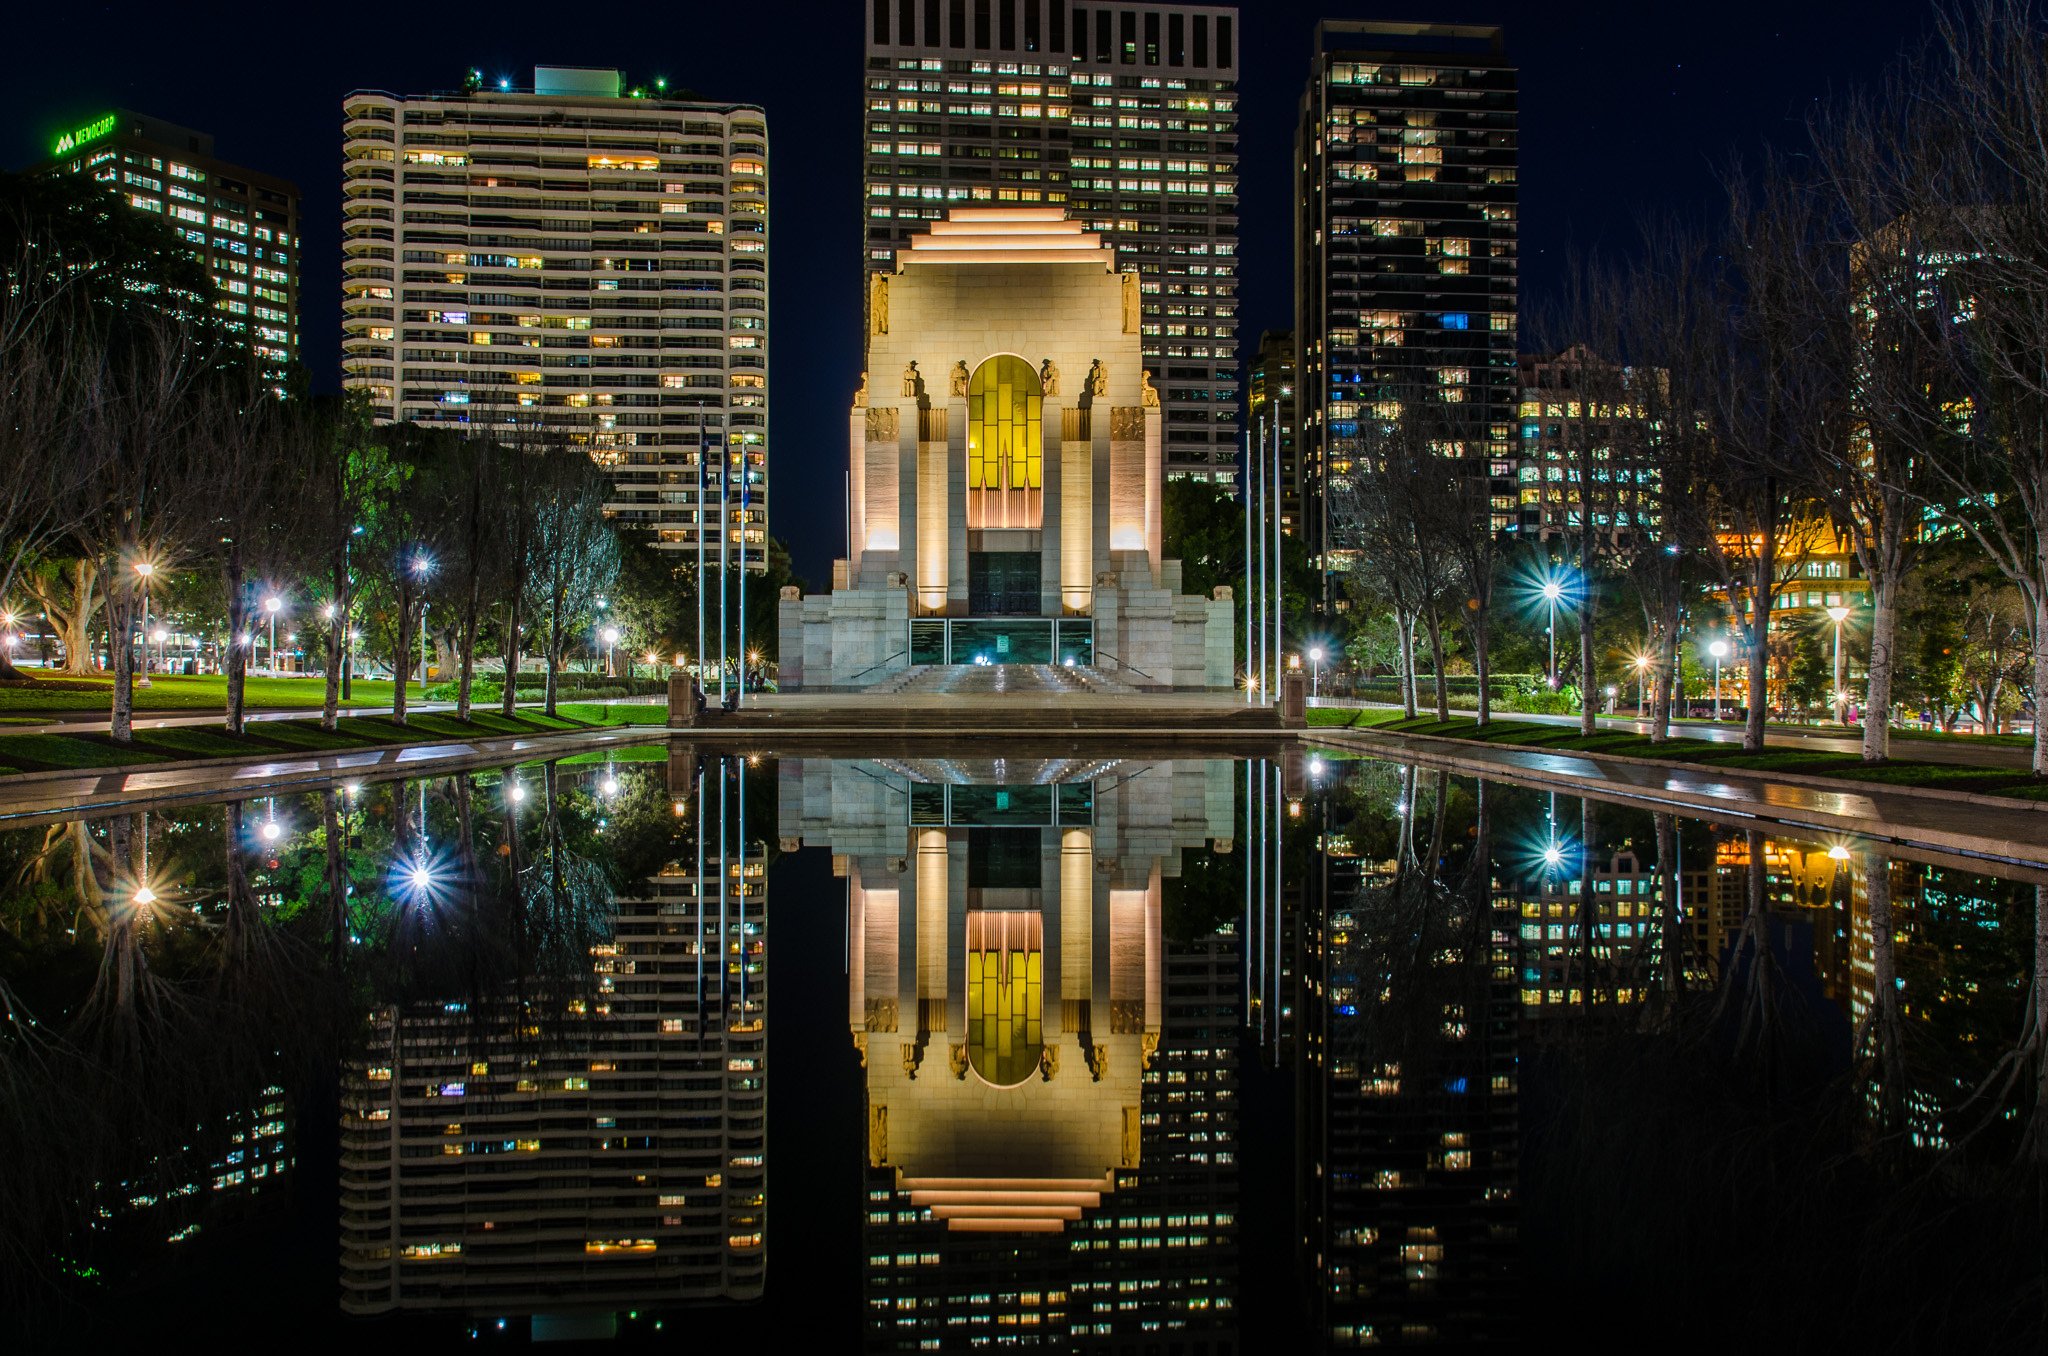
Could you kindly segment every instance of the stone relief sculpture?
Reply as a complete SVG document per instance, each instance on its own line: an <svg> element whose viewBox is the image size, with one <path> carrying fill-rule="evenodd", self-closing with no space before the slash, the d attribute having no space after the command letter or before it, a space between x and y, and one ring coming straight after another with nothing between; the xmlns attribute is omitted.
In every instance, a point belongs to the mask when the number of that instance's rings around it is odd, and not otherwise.
<svg viewBox="0 0 2048 1356"><path fill-rule="evenodd" d="M869 374L864 371L861 375L860 386L855 394L853 403L855 408L863 408L867 406L869 398Z"/></svg>
<svg viewBox="0 0 2048 1356"><path fill-rule="evenodd" d="M1095 397L1106 397L1108 393L1108 385L1109 379L1107 371L1100 359L1094 359L1091 364L1087 379L1090 394Z"/></svg>
<svg viewBox="0 0 2048 1356"><path fill-rule="evenodd" d="M881 335L889 333L888 314L888 277L885 273L870 274L869 313L871 335Z"/></svg>
<svg viewBox="0 0 2048 1356"><path fill-rule="evenodd" d="M907 398L919 395L922 380L916 360L911 360L904 370L902 382L902 395Z"/></svg>
<svg viewBox="0 0 2048 1356"><path fill-rule="evenodd" d="M1152 384L1152 372L1147 368L1141 372L1141 406L1147 408L1158 408L1160 404L1159 394Z"/></svg>
<svg viewBox="0 0 2048 1356"><path fill-rule="evenodd" d="M1042 360L1039 374L1043 395L1050 397L1059 394L1059 369L1052 359L1048 357Z"/></svg>
<svg viewBox="0 0 2048 1356"><path fill-rule="evenodd" d="M967 397L971 377L967 366L963 359L955 363L950 376L950 398L963 399Z"/></svg>
<svg viewBox="0 0 2048 1356"><path fill-rule="evenodd" d="M1140 333L1141 302L1139 280L1135 273L1122 273L1122 332L1127 334Z"/></svg>

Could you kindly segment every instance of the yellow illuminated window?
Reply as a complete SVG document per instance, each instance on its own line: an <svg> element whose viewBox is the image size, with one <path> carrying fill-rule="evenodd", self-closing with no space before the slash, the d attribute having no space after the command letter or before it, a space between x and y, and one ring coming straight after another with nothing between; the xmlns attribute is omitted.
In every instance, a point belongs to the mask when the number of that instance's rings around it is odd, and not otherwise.
<svg viewBox="0 0 2048 1356"><path fill-rule="evenodd" d="M1002 1087L1021 1083L1037 1070L1042 1052L1042 922L1036 913L975 911L968 918L968 1053L971 1065L986 1079Z"/></svg>
<svg viewBox="0 0 2048 1356"><path fill-rule="evenodd" d="M971 379L968 394L968 483L970 491L970 527L1036 527L1038 518L1038 493L1042 487L1042 388L1036 371L1024 360L1013 355L998 355L982 363Z"/></svg>

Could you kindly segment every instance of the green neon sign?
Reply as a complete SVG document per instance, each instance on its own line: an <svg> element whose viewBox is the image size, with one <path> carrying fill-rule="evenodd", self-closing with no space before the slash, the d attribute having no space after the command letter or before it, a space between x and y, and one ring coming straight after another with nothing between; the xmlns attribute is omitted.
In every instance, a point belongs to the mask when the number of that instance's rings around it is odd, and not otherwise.
<svg viewBox="0 0 2048 1356"><path fill-rule="evenodd" d="M115 130L116 114L108 113L62 135L56 140L54 154L64 154L83 144L100 138Z"/></svg>

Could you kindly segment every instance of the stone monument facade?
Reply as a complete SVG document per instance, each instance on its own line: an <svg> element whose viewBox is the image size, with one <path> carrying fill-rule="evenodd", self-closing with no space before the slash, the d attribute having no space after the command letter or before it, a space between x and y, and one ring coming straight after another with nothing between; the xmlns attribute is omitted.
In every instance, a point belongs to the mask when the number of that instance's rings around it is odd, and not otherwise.
<svg viewBox="0 0 2048 1356"><path fill-rule="evenodd" d="M781 681L785 690L868 687L911 665L1033 663L1092 666L1130 685L1159 689L1227 689L1233 684L1231 601L1183 595L1180 563L1163 557L1161 411L1142 357L1136 275L1115 272L1113 251L1056 208L958 208L902 252L896 273L870 279L866 370L849 413L850 556L835 563L832 592L781 603Z"/></svg>

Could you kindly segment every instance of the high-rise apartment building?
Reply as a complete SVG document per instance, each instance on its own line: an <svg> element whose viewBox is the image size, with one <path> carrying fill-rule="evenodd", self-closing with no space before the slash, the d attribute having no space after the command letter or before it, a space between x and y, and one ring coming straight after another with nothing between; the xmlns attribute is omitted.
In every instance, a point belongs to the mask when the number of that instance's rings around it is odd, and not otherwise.
<svg viewBox="0 0 2048 1356"><path fill-rule="evenodd" d="M1303 470L1299 461L1300 444L1295 434L1296 354L1292 331L1263 331L1248 376L1248 409L1252 436L1269 449L1278 442L1280 477L1279 501L1282 530L1292 535L1303 531Z"/></svg>
<svg viewBox="0 0 2048 1356"><path fill-rule="evenodd" d="M1494 528L1503 531L1516 519L1514 450L1517 412L1517 80L1499 27L1327 21L1319 25L1297 133L1296 306L1298 437L1313 477L1311 550L1327 558L1342 542L1330 519L1333 496L1381 428L1422 417L1438 450L1492 481Z"/></svg>
<svg viewBox="0 0 2048 1356"><path fill-rule="evenodd" d="M213 303L227 332L246 343L274 382L299 357L299 190L292 182L216 158L212 135L118 108L79 123L57 134L41 172L86 176L119 194L132 208L161 218L199 256L219 291Z"/></svg>
<svg viewBox="0 0 2048 1356"><path fill-rule="evenodd" d="M768 520L768 138L761 108L668 98L664 82L631 88L617 70L537 67L531 90L470 76L465 90L414 97L359 90L345 99L343 385L367 395L379 421L514 431L584 452L613 471L616 489L607 509L619 523L648 530L665 547L688 548L723 514L728 549L754 569L764 569Z"/></svg>
<svg viewBox="0 0 2048 1356"><path fill-rule="evenodd" d="M872 0L864 88L863 258L869 271L890 272L911 238L958 206L1056 205L1114 247L1116 270L1137 269L1141 278L1143 352L1163 398L1165 474L1232 480L1239 455L1236 370L1237 116L1238 24L1234 7L1181 4L1073 3L1062 0Z"/></svg>

